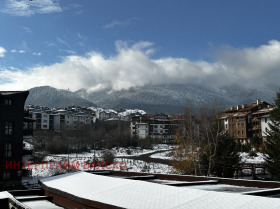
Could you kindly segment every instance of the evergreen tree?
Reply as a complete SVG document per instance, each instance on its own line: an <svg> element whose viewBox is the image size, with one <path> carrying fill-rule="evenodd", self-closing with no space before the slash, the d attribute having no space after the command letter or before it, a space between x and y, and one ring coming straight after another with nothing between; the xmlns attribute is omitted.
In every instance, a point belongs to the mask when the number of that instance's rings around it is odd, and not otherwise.
<svg viewBox="0 0 280 209"><path fill-rule="evenodd" d="M272 176L273 179L276 180L280 181L280 92L278 92L276 97L274 100L275 105L274 109L270 112L270 116L271 122L269 125L270 130L267 130L267 138L264 144L265 146L264 152L266 155L265 159L267 166L268 171L269 171Z"/></svg>
<svg viewBox="0 0 280 209"><path fill-rule="evenodd" d="M214 164L212 172L213 173L220 177L223 177L230 178L234 177L234 172L239 169L240 162L240 158L238 153L236 149L237 145L233 138L231 137L227 134L221 134L219 142L217 148L217 152L214 158Z"/></svg>
<svg viewBox="0 0 280 209"><path fill-rule="evenodd" d="M234 172L239 169L240 163L240 159L239 155L237 151L237 144L232 137L231 137L227 134L220 134L216 149L216 153L214 157L211 159L213 163L209 164L209 153L205 152L205 153L201 155L201 160L202 166L206 168L210 170L210 173L215 176L221 177L230 178L234 177ZM210 169L209 168L209 165L212 165Z"/></svg>

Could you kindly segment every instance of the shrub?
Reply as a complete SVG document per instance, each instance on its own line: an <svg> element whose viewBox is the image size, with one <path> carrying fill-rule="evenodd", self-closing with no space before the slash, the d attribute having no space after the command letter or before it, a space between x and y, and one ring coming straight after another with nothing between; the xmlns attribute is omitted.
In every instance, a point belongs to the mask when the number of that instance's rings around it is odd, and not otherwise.
<svg viewBox="0 0 280 209"><path fill-rule="evenodd" d="M106 150L108 151L105 151L102 155L103 160L106 162L113 162L115 157L114 153L110 151Z"/></svg>

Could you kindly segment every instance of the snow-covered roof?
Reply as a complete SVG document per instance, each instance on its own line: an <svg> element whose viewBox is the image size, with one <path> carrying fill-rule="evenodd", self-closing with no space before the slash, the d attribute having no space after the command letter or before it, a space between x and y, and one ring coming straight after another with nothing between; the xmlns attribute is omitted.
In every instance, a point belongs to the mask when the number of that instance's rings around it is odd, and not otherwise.
<svg viewBox="0 0 280 209"><path fill-rule="evenodd" d="M26 150L33 150L33 145L25 141L23 141L24 147L23 149Z"/></svg>
<svg viewBox="0 0 280 209"><path fill-rule="evenodd" d="M127 109L124 111L119 113L119 115L124 116L124 117L128 115L130 115L136 113L141 113L139 114L144 115L147 113L143 110L135 109Z"/></svg>
<svg viewBox="0 0 280 209"><path fill-rule="evenodd" d="M111 177L92 174L84 172L78 172L49 177L41 180L42 183L50 189L54 189L54 191L60 191L65 195L70 194L76 197L124 208L151 208L155 209L170 208L222 208L273 208L278 209L280 204L280 199L238 194L209 191L204 191L196 189L175 187L148 182Z"/></svg>
<svg viewBox="0 0 280 209"><path fill-rule="evenodd" d="M0 199L12 198L13 196L9 193L6 191L2 191L4 192L0 192Z"/></svg>

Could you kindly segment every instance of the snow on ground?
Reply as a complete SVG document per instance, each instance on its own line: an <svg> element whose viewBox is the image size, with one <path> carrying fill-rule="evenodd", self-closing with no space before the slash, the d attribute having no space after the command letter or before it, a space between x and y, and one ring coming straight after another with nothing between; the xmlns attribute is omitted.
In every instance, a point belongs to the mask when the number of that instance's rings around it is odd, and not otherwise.
<svg viewBox="0 0 280 209"><path fill-rule="evenodd" d="M161 144L153 146L153 149L129 148L114 148L111 150L115 155L115 159L114 161L117 166L108 166L104 168L100 165L100 169L107 169L120 170L124 169L125 171L136 172L162 173L166 174L169 173L174 173L173 167L168 165L157 163L147 163L143 161L139 160L129 159L127 157L131 156L139 156L145 154L152 153L160 151L170 150L172 147L168 145ZM49 155L44 158L43 161L47 161L46 163L36 164L29 165L29 169L26 164L26 169L32 170L32 177L39 178L56 175L62 173L67 173L68 154L60 154L58 155ZM77 153L73 153L69 154L70 169L71 168L75 169L79 165L77 169L84 170L93 170L93 165L89 169L87 161L92 161L94 157L94 151L92 150L91 152ZM102 153L107 150L95 150L95 156L97 160L102 161ZM120 162L123 164L120 167ZM127 158L121 158L125 157Z"/></svg>
<svg viewBox="0 0 280 209"><path fill-rule="evenodd" d="M108 165L101 165L101 161L99 166L95 167L95 170L122 170L132 172L160 173L165 174L174 173L175 171L172 166L166 165L167 164L153 163L154 162L149 163L139 160L130 159L126 158L115 158L114 164ZM33 164L28 166L29 169L32 170L32 178L40 178L49 176L53 176L59 174L67 172L67 165L68 161L62 158L54 158L49 162L38 165ZM89 159L76 159L72 158L70 161L70 169L89 170L94 170L93 164L89 163L85 162ZM48 159L52 159L49 156Z"/></svg>
<svg viewBox="0 0 280 209"><path fill-rule="evenodd" d="M126 169L124 169L125 171L132 172L140 172L153 173L168 174L175 173L175 171L172 166L166 165L167 164L153 163L154 162L149 163L139 160L130 159L124 158L117 158L114 160L121 162L121 161L126 162Z"/></svg>
<svg viewBox="0 0 280 209"><path fill-rule="evenodd" d="M249 153L242 152L241 154L240 152L241 161L242 163L253 164L261 164L265 163L264 157L265 157L263 153L256 153L257 156L256 157L250 156L249 157Z"/></svg>
<svg viewBox="0 0 280 209"><path fill-rule="evenodd" d="M162 152L151 155L150 157L153 158L159 159L172 160L173 158L171 154L171 151L164 151L166 152Z"/></svg>

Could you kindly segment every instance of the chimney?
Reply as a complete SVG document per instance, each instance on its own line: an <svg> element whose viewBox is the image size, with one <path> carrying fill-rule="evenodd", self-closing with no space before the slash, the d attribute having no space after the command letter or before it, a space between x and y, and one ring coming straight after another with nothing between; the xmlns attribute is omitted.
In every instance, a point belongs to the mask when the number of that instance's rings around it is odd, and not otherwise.
<svg viewBox="0 0 280 209"><path fill-rule="evenodd" d="M240 110L241 106L239 105L237 105L236 108L238 110Z"/></svg>
<svg viewBox="0 0 280 209"><path fill-rule="evenodd" d="M257 99L257 105L261 104L263 102L261 100Z"/></svg>
<svg viewBox="0 0 280 209"><path fill-rule="evenodd" d="M243 104L242 107L243 110L245 108L245 104Z"/></svg>

